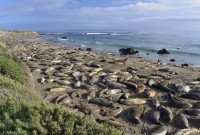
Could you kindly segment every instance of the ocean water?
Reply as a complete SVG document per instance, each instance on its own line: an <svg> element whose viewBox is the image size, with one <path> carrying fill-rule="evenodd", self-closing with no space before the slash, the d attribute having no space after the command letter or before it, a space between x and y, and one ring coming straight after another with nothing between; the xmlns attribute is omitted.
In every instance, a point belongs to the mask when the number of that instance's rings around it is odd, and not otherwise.
<svg viewBox="0 0 200 135"><path fill-rule="evenodd" d="M128 48L132 47L139 51L137 55L151 61L156 62L159 58L162 62L169 63L179 65L184 63L188 63L191 67L200 67L200 31L189 31L167 32L97 32L83 32L77 31L75 32L66 32L62 33L52 32L46 32L41 39L47 42L52 42L66 46L77 48L84 48L82 49L90 48L94 51L101 52L109 52L119 55L119 48ZM171 53L166 55L161 55L157 54L157 50L165 48ZM170 59L175 59L174 63L170 62ZM62 39L62 37L67 37L67 39ZM149 55L146 54L149 53Z"/></svg>

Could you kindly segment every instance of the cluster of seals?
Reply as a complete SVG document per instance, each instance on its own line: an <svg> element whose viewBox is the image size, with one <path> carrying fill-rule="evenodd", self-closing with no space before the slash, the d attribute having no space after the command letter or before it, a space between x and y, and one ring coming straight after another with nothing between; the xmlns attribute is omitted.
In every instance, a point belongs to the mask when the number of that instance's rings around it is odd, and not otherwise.
<svg viewBox="0 0 200 135"><path fill-rule="evenodd" d="M173 134L190 133L199 133L200 124L200 114L199 94L200 88L197 80L193 79L184 80L182 74L176 74L181 68L185 72L184 68L153 64L143 60L135 60L126 56L122 57L117 57L110 54L98 54L94 52L74 49L42 43L37 40L23 46L28 50L16 56L29 66L36 81L36 89L38 89L45 100L64 107L67 111L75 113L83 117L88 117L92 120L99 122L105 122L118 128L128 134L141 134L164 135L169 132ZM200 74L196 74L198 77Z"/></svg>

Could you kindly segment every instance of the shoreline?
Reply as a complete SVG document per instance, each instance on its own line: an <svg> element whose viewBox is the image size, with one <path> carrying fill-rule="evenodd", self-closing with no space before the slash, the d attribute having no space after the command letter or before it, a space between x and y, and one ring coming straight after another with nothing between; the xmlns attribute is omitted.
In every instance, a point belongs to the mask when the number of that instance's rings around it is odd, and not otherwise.
<svg viewBox="0 0 200 135"><path fill-rule="evenodd" d="M169 63L173 65L179 65L187 63L190 67L199 67L199 61L196 57L199 57L198 56L199 55L195 53L193 54L190 50L187 54L187 51L183 49L185 48L183 47L177 48L175 49L176 46L174 45L165 46L161 44L164 47L159 47L159 48L154 45L149 41L151 43L140 44L139 42L134 43L134 40L129 41L125 41L124 37L113 36L103 37L97 35L87 36L81 34L81 32L79 33L73 33L75 34L68 33L64 33L56 35L55 33L51 35L51 33L46 34L42 35L41 39L48 42L53 42L57 44L61 44L68 47L77 48L87 49L88 48L92 48L93 51L98 52L103 52L112 53L117 55L121 55L120 54L118 50L125 47L122 46L127 46L124 48L133 48L139 51L138 57L142 57L147 60L150 61L156 61L159 59L164 63ZM161 55L157 54L158 50L163 49L161 48L165 48L171 53L169 54ZM117 43L119 37L119 43L121 39L122 41L127 43L123 43L120 45ZM171 58L175 60L175 62L170 62ZM186 39L186 43L181 43L186 45L187 48L187 43L188 41ZM145 44L147 44L146 45L148 49L147 50L144 46ZM102 44L101 45L97 44L97 42ZM132 36L128 38L135 38L133 37ZM156 45L156 41L160 39L158 38L155 42ZM109 44L109 39L111 40L110 42ZM195 57L192 55L197 55ZM133 44L134 45L129 45L129 44ZM138 37L137 33L135 33ZM143 40L140 42L144 42ZM151 47L152 49L148 48ZM61 38L64 37L64 39ZM80 41L79 39L80 36Z"/></svg>
<svg viewBox="0 0 200 135"><path fill-rule="evenodd" d="M190 90L195 89L200 90L200 84L191 84L191 82L198 81L200 74L200 69L192 67L180 67L168 64L164 65L158 65L155 63L145 60L142 58L133 58L114 56L110 54L105 54L89 51L84 51L72 48L59 46L53 43L49 43L47 44L39 40L37 33L36 35L29 33L23 33L7 32L0 41L6 43L6 47L11 51L13 55L19 58L28 65L35 79L35 86L39 94L44 100L53 104L58 104L64 106L67 110L75 113L83 117L86 115L96 121L100 120L110 124L127 133L132 134L144 134L145 132L149 133L156 130L159 126L155 124L152 124L149 118L152 110L157 109L147 101L154 99L158 100L160 104L170 108L174 118L177 118L178 113L182 113L184 109L171 106L166 97L167 92L157 89L147 84L149 80L153 79L156 83L160 83L164 87L168 87L173 90L171 87L172 84L178 84L180 81L184 86L188 86ZM145 109L141 112L141 116L137 116L141 119L141 124L134 124L128 116L130 110L138 106L143 106ZM125 94L129 95L129 99L136 98L146 102L144 104L128 106L126 103L118 102L122 100L115 98L121 98L125 100L127 98L117 97L121 94ZM193 105L199 101L197 100L191 100L180 98L181 92L177 92L173 95L180 99L185 103L187 102ZM176 125L175 119L169 122L170 132L172 133L176 132L180 125ZM122 88L118 88L115 86L111 86L102 80L107 78L107 81L122 84L123 82ZM154 91L155 93L154 97L148 98L145 96L148 91ZM133 83L137 85L137 89L129 88L125 82ZM109 90L116 89L121 89L115 95ZM189 124L198 129L200 128L189 120ZM104 101L92 100L93 99L98 99L100 98L105 100ZM92 110L87 106L88 104L93 105ZM143 126L147 130L143 132ZM92 111L96 109L102 111ZM162 120L165 126L167 124ZM127 87L123 87L125 83ZM122 110L117 109L118 106ZM111 114L112 120L110 117Z"/></svg>

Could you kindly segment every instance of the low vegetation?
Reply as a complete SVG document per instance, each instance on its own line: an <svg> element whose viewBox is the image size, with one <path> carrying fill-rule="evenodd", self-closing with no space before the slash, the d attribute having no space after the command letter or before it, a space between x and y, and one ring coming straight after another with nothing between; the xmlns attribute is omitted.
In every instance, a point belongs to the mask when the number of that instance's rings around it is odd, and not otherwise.
<svg viewBox="0 0 200 135"><path fill-rule="evenodd" d="M43 105L39 107L33 106L28 105L23 103L19 103L12 101L6 101L8 102L1 103L0 106L0 134L6 134L4 135L11 134L29 134L33 135L37 134L42 135L93 135L119 135L122 133L117 130L109 126L89 121L87 118L82 118L73 114L71 114L65 111L58 107L56 107L51 109L47 106Z"/></svg>
<svg viewBox="0 0 200 135"><path fill-rule="evenodd" d="M24 84L25 82L25 72L21 63L18 61L14 59L8 54L7 54L6 50L2 47L0 47L0 73L5 76L10 78L20 83Z"/></svg>

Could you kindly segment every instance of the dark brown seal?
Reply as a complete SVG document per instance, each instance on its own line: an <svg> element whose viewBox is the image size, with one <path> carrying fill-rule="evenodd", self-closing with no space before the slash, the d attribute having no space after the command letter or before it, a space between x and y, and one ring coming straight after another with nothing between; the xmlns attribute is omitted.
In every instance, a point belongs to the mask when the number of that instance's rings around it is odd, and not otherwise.
<svg viewBox="0 0 200 135"><path fill-rule="evenodd" d="M136 124L140 124L141 122L140 118L142 114L144 111L144 107L145 106L141 105L134 108L131 108L130 112L128 113L128 117L130 121Z"/></svg>

